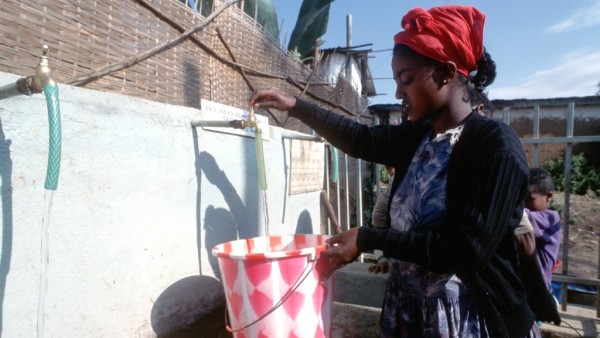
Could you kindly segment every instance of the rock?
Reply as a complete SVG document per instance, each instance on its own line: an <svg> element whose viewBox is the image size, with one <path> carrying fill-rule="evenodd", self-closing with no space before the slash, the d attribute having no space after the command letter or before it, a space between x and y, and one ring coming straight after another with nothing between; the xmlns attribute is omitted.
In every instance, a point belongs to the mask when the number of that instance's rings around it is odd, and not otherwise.
<svg viewBox="0 0 600 338"><path fill-rule="evenodd" d="M177 332L188 332L192 329L206 332L205 337L209 337L209 331L225 329L224 323L226 303L224 292L220 281L213 277L207 276L190 276L176 282L163 291L156 301L151 312L151 325L158 337L184 337Z"/></svg>
<svg viewBox="0 0 600 338"><path fill-rule="evenodd" d="M379 308L370 307L352 304L347 304L334 302L333 333L332 331L333 338L352 338L375 337L379 337L379 322L381 311Z"/></svg>

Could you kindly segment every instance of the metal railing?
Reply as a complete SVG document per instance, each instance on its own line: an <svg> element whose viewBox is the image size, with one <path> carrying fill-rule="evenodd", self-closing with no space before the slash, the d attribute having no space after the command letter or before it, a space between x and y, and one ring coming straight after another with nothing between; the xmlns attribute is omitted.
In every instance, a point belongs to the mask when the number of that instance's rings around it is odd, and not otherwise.
<svg viewBox="0 0 600 338"><path fill-rule="evenodd" d="M533 124L532 137L525 138L521 138L521 141L524 145L529 144L533 145L533 167L539 167L539 146L542 144L565 144L565 150L564 159L565 167L564 198L564 206L561 217L561 221L563 228L562 257L563 255L562 268L562 274L554 274L553 280L561 282L562 293L561 306L562 311L566 311L567 307L567 283L573 283L587 285L592 285L596 287L596 314L600 319L600 249L599 252L599 263L598 267L597 278L574 277L569 275L569 234L571 219L570 208L571 180L573 153L573 145L583 143L600 142L600 135L586 136L574 136L575 114L575 101L566 101L566 136L562 137L540 137L540 131L541 109L545 104L536 100L537 102L533 104L521 103L503 108L502 121L510 126L511 108L533 108L533 115L532 120ZM553 100L548 106L556 107L557 103ZM595 104L599 111L598 116L600 123L600 104Z"/></svg>
<svg viewBox="0 0 600 338"><path fill-rule="evenodd" d="M532 137L520 137L523 145L532 145L532 166L537 168L540 164L540 145L547 144L565 144L564 158L565 168L564 201L564 207L562 211L561 220L563 228L562 255L562 273L554 275L553 280L561 282L563 293L561 304L562 311L566 311L567 303L567 284L572 283L596 286L596 303L597 317L600 317L600 248L598 254L598 269L597 278L569 276L569 231L571 220L570 208L571 178L573 159L573 145L584 143L595 143L600 142L600 135L574 136L574 131L577 100L549 100L532 100L510 104L503 108L502 121L509 126L511 121L511 110L529 108L534 110L531 119L533 123ZM349 190L349 169L348 155L342 155L343 169L340 165L337 172L331 176L338 174L338 179L334 181L336 193L336 206L338 221L341 225L342 211L345 217L345 226L341 226L343 231L350 228L351 213L351 200ZM566 124L565 136L553 137L540 137L540 123L542 119L541 109L547 106L566 108L565 120ZM355 199L357 219L355 224L362 224L362 206ZM362 180L359 175L355 175L357 192L362 193ZM592 100L592 106L598 108L598 120L600 124L600 98ZM326 154L326 180L330 181L329 171L330 165L329 158ZM340 198L340 187L343 183L345 197L343 202ZM326 184L326 192L329 197L329 184ZM332 145L326 144L334 154ZM329 222L327 227L331 232L331 226ZM377 166L375 173L379 173Z"/></svg>

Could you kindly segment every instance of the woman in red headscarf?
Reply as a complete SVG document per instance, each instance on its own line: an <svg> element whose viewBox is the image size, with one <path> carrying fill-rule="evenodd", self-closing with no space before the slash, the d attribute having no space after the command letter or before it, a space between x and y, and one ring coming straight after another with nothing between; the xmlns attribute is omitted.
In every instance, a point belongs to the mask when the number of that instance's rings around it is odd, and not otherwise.
<svg viewBox="0 0 600 338"><path fill-rule="evenodd" d="M495 79L495 65L483 48L483 28L486 16L471 6L443 6L426 10L416 7L402 18L403 31L396 35L392 68L397 87L396 94L410 118L399 125L369 127L324 110L299 99L271 90L256 92L249 101L257 108L275 108L303 121L331 143L351 156L395 167L396 171L389 205L390 227L386 229L364 227L352 229L331 238L328 242L334 246L323 253L331 267L325 275L356 259L360 252L379 249L390 259L390 272L380 324L382 337L514 337L539 336L532 312L527 304L524 288L515 271L517 256L514 244L513 230L521 220L528 181L528 166L518 137L508 126L473 112L468 93L470 85L481 90Z"/></svg>

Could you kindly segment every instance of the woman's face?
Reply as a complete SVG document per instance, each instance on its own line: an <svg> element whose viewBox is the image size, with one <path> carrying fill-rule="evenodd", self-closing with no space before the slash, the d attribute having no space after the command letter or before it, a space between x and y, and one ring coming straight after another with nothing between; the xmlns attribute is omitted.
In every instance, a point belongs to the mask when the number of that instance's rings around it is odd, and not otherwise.
<svg viewBox="0 0 600 338"><path fill-rule="evenodd" d="M441 79L438 78L434 68L428 60L417 55L413 56L405 53L395 53L392 60L392 69L396 85L396 98L403 101L404 111L408 114L408 118L412 121L417 122L421 122L437 113L440 109L442 105L442 97L440 91L441 87Z"/></svg>

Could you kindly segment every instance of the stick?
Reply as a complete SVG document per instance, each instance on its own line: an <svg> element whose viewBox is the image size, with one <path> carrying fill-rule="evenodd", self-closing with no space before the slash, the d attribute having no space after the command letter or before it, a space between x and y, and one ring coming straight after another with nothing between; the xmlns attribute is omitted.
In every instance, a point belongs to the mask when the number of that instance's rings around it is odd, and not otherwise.
<svg viewBox="0 0 600 338"><path fill-rule="evenodd" d="M330 219L334 233L334 234L338 234L342 232L338 221L328 196L326 190L322 190L321 195L321 200L327 212L328 218Z"/></svg>
<svg viewBox="0 0 600 338"><path fill-rule="evenodd" d="M225 39L221 32L221 31L218 27L216 30L219 38L227 50L231 58L234 62L237 62L236 58ZM251 90L254 91L256 90L249 78L246 75L243 69L238 67L236 67ZM276 116L272 113L270 109L266 109L269 114L275 121L278 126L282 126L281 122L278 120Z"/></svg>
<svg viewBox="0 0 600 338"><path fill-rule="evenodd" d="M169 49L181 43L192 34L202 29L228 7L238 2L240 0L230 0L218 8L199 24L196 26L189 29L180 35L180 36L130 58L123 62L116 63L106 66L94 71L72 79L66 82L67 84L76 85L83 85L116 71L130 67L153 56Z"/></svg>
<svg viewBox="0 0 600 338"><path fill-rule="evenodd" d="M309 96L313 97L313 98L328 104L343 111L348 114L352 116L358 116L357 114L352 112L345 107L341 105L335 103L329 100L323 98L315 94L310 92L306 92ZM295 86L301 90L305 89L302 85L295 80L288 76L285 80ZM364 118L368 118L370 117L366 117Z"/></svg>

